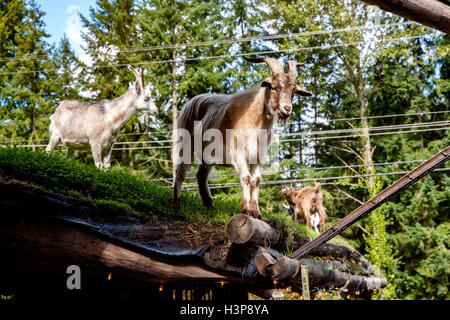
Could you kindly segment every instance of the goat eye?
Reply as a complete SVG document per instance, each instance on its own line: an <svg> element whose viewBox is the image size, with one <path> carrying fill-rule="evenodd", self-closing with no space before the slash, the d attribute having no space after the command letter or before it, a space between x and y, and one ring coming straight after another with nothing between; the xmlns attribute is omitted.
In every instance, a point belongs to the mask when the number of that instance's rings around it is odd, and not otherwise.
<svg viewBox="0 0 450 320"><path fill-rule="evenodd" d="M151 99L149 97L145 97L144 100L146 102L147 102Z"/></svg>

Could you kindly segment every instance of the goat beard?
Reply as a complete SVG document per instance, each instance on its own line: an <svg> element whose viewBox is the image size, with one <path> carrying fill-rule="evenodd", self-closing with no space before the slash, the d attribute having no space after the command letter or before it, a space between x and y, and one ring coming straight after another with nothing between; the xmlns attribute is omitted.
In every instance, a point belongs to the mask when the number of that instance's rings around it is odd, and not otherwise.
<svg viewBox="0 0 450 320"><path fill-rule="evenodd" d="M285 118L287 117L281 116L279 112L276 112L274 116L274 123L282 124L285 128L287 125L287 121L289 118L290 117Z"/></svg>

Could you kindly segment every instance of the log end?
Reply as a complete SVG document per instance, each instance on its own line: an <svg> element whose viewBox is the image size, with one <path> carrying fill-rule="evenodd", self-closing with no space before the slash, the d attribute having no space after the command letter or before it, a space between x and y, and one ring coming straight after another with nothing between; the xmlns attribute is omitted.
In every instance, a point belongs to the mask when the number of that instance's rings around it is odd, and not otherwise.
<svg viewBox="0 0 450 320"><path fill-rule="evenodd" d="M248 242L252 236L254 232L253 224L252 224L250 219L254 219L244 214L237 214L230 219L226 227L226 236L232 243L241 244Z"/></svg>

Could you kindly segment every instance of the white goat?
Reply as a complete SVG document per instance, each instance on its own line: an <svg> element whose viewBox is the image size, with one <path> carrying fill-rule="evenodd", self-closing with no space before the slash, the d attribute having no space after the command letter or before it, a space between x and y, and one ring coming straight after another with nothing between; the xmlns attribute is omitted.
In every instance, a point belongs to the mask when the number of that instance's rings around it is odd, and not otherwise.
<svg viewBox="0 0 450 320"><path fill-rule="evenodd" d="M154 114L158 113L158 110L152 99L150 85L146 85L142 69L141 74L132 67L127 67L132 71L136 78L134 86L117 99L111 100L102 100L98 102L90 103L73 99L63 100L50 118L51 123L49 129L50 137L50 141L46 149L47 153L51 153L61 140L68 147L67 154L67 158L71 159L75 149L80 149L91 148L95 164L99 168L109 168L111 163L111 157L112 147L118 136L119 132L122 127L136 111L148 112Z"/></svg>

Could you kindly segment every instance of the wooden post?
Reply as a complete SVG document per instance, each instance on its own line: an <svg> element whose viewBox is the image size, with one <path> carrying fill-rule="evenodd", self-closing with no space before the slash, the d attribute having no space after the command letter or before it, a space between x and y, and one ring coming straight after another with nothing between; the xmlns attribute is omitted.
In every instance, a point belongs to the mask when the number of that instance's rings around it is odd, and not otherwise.
<svg viewBox="0 0 450 320"><path fill-rule="evenodd" d="M243 214L238 214L231 218L226 227L226 236L231 242L237 244L250 243L268 246L270 244L276 244L281 238L281 232L275 229L264 221L247 216Z"/></svg>
<svg viewBox="0 0 450 320"><path fill-rule="evenodd" d="M308 266L306 265L301 265L301 269L302 285L303 296L304 300L311 300L310 297L309 285L308 272Z"/></svg>

